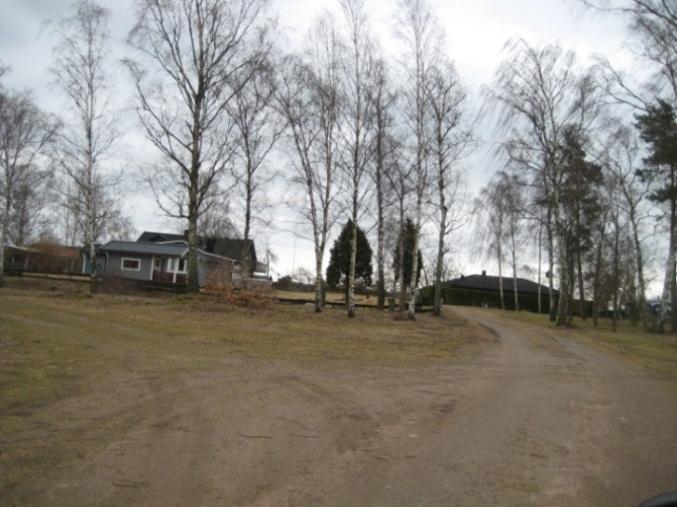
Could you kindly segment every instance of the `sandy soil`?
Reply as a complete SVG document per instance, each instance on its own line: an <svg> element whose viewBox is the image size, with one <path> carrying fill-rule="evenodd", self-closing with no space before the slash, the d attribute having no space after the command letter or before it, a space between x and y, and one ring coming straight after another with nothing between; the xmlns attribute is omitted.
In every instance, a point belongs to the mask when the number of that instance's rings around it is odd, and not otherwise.
<svg viewBox="0 0 677 507"><path fill-rule="evenodd" d="M462 506L496 505L601 506L635 505L651 495L677 488L677 395L672 386L629 364L543 329L504 320L481 310L457 309L464 315L494 329L499 337L478 358L429 367L396 368L316 367L242 359L226 359L216 368L200 371L131 371L89 391L44 408L61 438L94 439L102 443L99 450L55 469L12 491L11 500L17 504L86 506L141 505L183 506L187 505ZM109 421L122 419L127 422L125 434L106 431ZM50 438L50 432L35 430L26 437Z"/></svg>

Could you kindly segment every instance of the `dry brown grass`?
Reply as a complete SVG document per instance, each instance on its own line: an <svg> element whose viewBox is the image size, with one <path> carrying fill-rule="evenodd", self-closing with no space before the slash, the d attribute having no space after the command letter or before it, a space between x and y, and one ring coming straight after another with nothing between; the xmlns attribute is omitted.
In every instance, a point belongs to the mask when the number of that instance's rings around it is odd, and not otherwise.
<svg viewBox="0 0 677 507"><path fill-rule="evenodd" d="M137 382L139 378L173 379L177 373L188 374L223 368L231 362L284 364L284 368L356 368L373 367L399 368L444 362L470 356L491 338L483 329L456 317L436 319L426 315L413 322L395 322L388 313L361 309L354 320L348 320L343 309L328 310L320 316L305 306L275 304L255 302L245 293L246 303L221 295L178 296L164 293L148 296L99 294L89 297L86 285L49 280L10 279L7 287L0 289L0 470L6 471L0 479L0 497L3 484L26 480L33 474L43 474L58 463L95 450L101 445L95 437L82 441L77 433L56 436L55 422L59 417L58 407L92 393L108 396L112 386ZM102 431L122 433L129 428L131 414L123 411L102 421ZM96 415L82 412L77 416L87 419Z"/></svg>
<svg viewBox="0 0 677 507"><path fill-rule="evenodd" d="M423 314L416 322L394 320L390 314L367 309L359 311L355 319L348 319L342 310L327 310L318 316L309 307L266 304L239 307L227 298L203 295L195 296L120 296L101 294L90 297L78 290L61 290L51 285L38 289L31 282L29 290L21 290L18 284L0 290L0 384L2 388L0 412L20 410L31 404L39 404L78 387L85 377L103 375L107 371L150 361L162 368L180 367L195 368L232 356L246 357L258 360L284 360L311 364L315 362L352 365L406 366L428 361L449 360L473 348L464 346L480 343L487 339L487 333L475 325L453 316L440 319Z"/></svg>
<svg viewBox="0 0 677 507"><path fill-rule="evenodd" d="M279 298L294 299L300 300L313 301L315 296L313 292L288 291L278 290L275 292L275 296ZM376 307L378 301L376 296L370 296L355 294L355 301L357 304ZM345 294L341 292L326 292L326 300L330 302L345 302Z"/></svg>
<svg viewBox="0 0 677 507"><path fill-rule="evenodd" d="M668 378L677 379L677 336L668 334L657 334L644 331L640 325L633 325L627 321L618 322L618 329L615 333L611 327L611 321L607 319L600 319L596 328L591 320L575 319L571 327L567 328L557 328L548 320L548 316L527 312L515 312L494 310L497 314L510 319L541 326L557 331L561 335L581 341L589 345L605 350Z"/></svg>

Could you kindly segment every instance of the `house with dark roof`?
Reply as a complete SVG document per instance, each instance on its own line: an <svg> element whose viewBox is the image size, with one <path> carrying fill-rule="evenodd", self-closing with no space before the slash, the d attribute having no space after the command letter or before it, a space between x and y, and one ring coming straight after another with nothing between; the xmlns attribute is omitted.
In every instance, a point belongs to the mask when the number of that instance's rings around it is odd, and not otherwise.
<svg viewBox="0 0 677 507"><path fill-rule="evenodd" d="M487 275L485 271L480 274L462 276L443 283L443 296L446 304L452 304L474 306L500 307L500 277ZM537 312L539 308L539 297L541 312L547 313L549 306L549 287L523 278L516 278L519 303L521 309ZM505 305L507 309L514 309L514 282L512 277L502 277ZM559 294L557 290L553 290L553 297L557 298Z"/></svg>
<svg viewBox="0 0 677 507"><path fill-rule="evenodd" d="M198 237L199 249L206 253L212 254L234 260L237 266L244 266L246 263L249 267L248 277L251 277L257 270L258 265L256 251L254 243L251 239L247 240L227 238L211 237ZM187 242L187 231L182 234L152 232L145 231L137 238L137 242L166 243L178 241Z"/></svg>
<svg viewBox="0 0 677 507"><path fill-rule="evenodd" d="M168 284L182 285L186 283L188 246L187 234L164 233L144 231L136 241L110 241L106 244L97 246L97 273L101 276ZM201 238L199 239L198 256L198 280L201 287L208 285L221 285L241 286L243 281L252 278L257 266L256 254L253 241L224 238ZM89 273L91 268L89 262L86 258L83 264L83 273ZM243 275L242 270L244 265L251 266L248 273Z"/></svg>
<svg viewBox="0 0 677 507"><path fill-rule="evenodd" d="M163 284L182 285L186 284L188 243L181 239L160 242L142 241L110 241L106 244L97 246L96 272L103 277L110 277ZM198 282L201 287L210 284L228 285L232 283L232 274L234 270L235 260L198 249ZM87 258L83 264L83 273L89 273L91 268Z"/></svg>

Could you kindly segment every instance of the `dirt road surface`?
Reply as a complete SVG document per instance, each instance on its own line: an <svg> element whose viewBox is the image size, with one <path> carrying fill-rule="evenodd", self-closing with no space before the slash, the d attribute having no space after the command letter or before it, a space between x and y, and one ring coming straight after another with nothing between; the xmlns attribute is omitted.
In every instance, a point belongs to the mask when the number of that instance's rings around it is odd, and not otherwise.
<svg viewBox="0 0 677 507"><path fill-rule="evenodd" d="M573 506L632 506L657 493L677 489L677 393L661 380L607 354L557 336L556 332L504 320L483 310L461 309L455 310L496 330L497 340L475 359L430 367L402 368L309 367L231 358L215 369L154 375L152 371L131 373L118 381L48 408L62 438L104 440L99 452L55 469L15 493L16 502L33 505L106 506L128 505L387 506ZM107 440L107 420L126 418L131 429L111 440Z"/></svg>

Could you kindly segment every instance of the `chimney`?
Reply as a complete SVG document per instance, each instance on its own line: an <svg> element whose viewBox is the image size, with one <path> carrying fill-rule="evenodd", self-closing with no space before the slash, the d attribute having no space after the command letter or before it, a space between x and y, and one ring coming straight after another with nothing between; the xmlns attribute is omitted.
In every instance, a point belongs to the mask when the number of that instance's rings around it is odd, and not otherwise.
<svg viewBox="0 0 677 507"><path fill-rule="evenodd" d="M482 277L486 277L486 270L483 270L482 273Z"/></svg>
<svg viewBox="0 0 677 507"><path fill-rule="evenodd" d="M215 253L215 245L216 241L215 238L207 238L206 243L206 251L209 253Z"/></svg>
<svg viewBox="0 0 677 507"><path fill-rule="evenodd" d="M188 241L189 238L187 237L189 236L188 231L189 230L185 229L183 235L185 241Z"/></svg>

